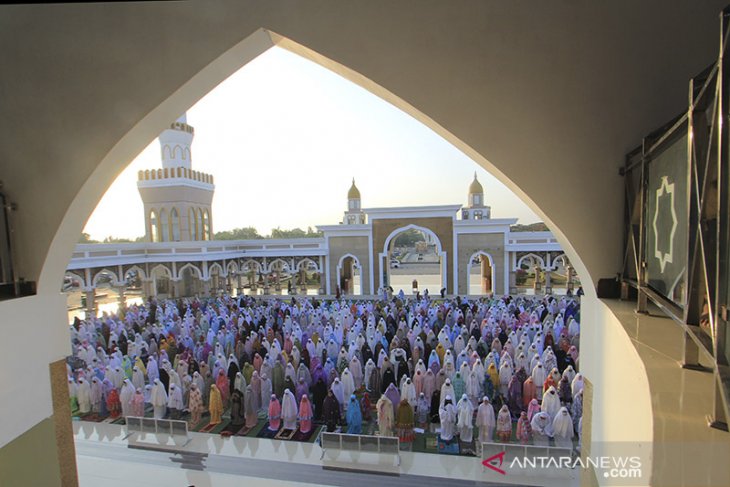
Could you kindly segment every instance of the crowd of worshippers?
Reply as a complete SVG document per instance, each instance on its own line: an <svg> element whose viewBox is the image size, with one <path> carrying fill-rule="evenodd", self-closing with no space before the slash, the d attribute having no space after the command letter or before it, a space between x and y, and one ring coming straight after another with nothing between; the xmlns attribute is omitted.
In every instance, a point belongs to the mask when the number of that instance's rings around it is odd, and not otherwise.
<svg viewBox="0 0 730 487"><path fill-rule="evenodd" d="M194 426L209 414L209 425L220 424L225 410L229 410L231 424L251 428L266 415L269 429L311 431L314 423L325 424L327 430L358 434L377 428L379 436L398 436L403 443L414 440L414 429L439 433L440 440L472 442L476 426L478 442L511 441L569 444L581 425L583 380L579 369L580 301L571 297L493 297L476 299L456 298L438 300L395 297L389 300L319 300L315 298L268 299L227 296L207 299L153 300L83 321L76 319L71 328L74 367L69 366L70 405L76 414L106 416L142 416L151 409L155 418L187 419Z"/></svg>

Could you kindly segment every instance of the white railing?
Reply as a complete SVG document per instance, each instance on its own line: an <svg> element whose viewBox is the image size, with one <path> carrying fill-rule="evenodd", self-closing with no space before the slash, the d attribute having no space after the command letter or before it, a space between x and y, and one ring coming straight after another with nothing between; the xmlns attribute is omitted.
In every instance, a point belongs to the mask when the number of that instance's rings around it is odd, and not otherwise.
<svg viewBox="0 0 730 487"><path fill-rule="evenodd" d="M137 433L144 434L144 433L155 434L166 434L172 436L179 436L188 437L188 424L186 421L165 419L160 419L131 416L127 416L125 419L127 430L127 436Z"/></svg>
<svg viewBox="0 0 730 487"><path fill-rule="evenodd" d="M511 251L560 251L561 247L556 237L550 231L542 231L538 232L510 232L507 237L507 241L506 250Z"/></svg>
<svg viewBox="0 0 730 487"><path fill-rule="evenodd" d="M224 240L180 242L148 242L105 244L77 244L67 269L73 270L131 264L194 261L206 261L255 257L277 258L313 256L327 256L326 240L322 238L298 238L292 239Z"/></svg>
<svg viewBox="0 0 730 487"><path fill-rule="evenodd" d="M324 458L325 453L329 449L333 450L352 451L396 455L398 461L397 465L400 466L400 449L398 437L389 437L351 434L327 432L322 432L319 438L322 451L320 459Z"/></svg>

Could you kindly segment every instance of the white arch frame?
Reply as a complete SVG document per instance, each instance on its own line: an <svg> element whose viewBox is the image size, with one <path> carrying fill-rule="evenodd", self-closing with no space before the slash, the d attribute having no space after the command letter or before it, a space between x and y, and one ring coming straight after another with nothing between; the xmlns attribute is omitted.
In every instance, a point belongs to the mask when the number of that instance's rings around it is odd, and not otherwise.
<svg viewBox="0 0 730 487"><path fill-rule="evenodd" d="M204 280L204 273L201 271L202 270L192 263L189 262L184 265L178 269L177 270L177 274L175 277L176 280L182 279L182 275L185 270L189 268L190 268L197 272L198 279L203 280Z"/></svg>
<svg viewBox="0 0 730 487"><path fill-rule="evenodd" d="M440 258L441 272L440 270L441 280L440 288L448 288L447 268L447 257L439 238L431 229L414 224L411 224L398 228L392 231L385 240L382 253L381 251L378 256L380 265L379 280L379 287L382 288L385 284L383 277L384 273L390 274L390 264L388 261L388 249L392 240L398 235L403 232L412 229L424 232L432 237L436 244L437 252Z"/></svg>
<svg viewBox="0 0 730 487"><path fill-rule="evenodd" d="M533 253L529 253L524 255L517 260L516 266L513 270L515 271L520 269L523 261L529 258L539 262L541 268L544 269L546 268L544 259L538 255Z"/></svg>
<svg viewBox="0 0 730 487"><path fill-rule="evenodd" d="M213 274L212 270L215 268L219 269L218 270L218 276L222 278L226 278L228 276L227 272L220 263L216 262L215 262L208 264L206 274L207 274L207 278L211 278Z"/></svg>
<svg viewBox="0 0 730 487"><path fill-rule="evenodd" d="M121 284L122 280L116 272L105 267L96 272L93 276L91 280L91 287L96 288L99 277L105 272L111 274L113 277L111 284L114 286L118 286Z"/></svg>
<svg viewBox="0 0 730 487"><path fill-rule="evenodd" d="M562 253L555 258L551 260L551 262L550 266L551 270L555 270L556 268L556 264L559 260L563 262L563 267L570 265L570 261L565 253Z"/></svg>
<svg viewBox="0 0 730 487"><path fill-rule="evenodd" d="M321 269L319 268L319 264L312 259L307 257L301 260L295 265L297 273L301 268L302 266L305 262L310 262L315 265L314 266L316 270L316 272L321 273Z"/></svg>
<svg viewBox="0 0 730 487"><path fill-rule="evenodd" d="M139 266L135 264L125 270L123 268L123 271L124 275L122 276L125 282L126 282L126 274L132 271L137 271L138 274L142 280L147 279L147 275L145 271Z"/></svg>
<svg viewBox="0 0 730 487"><path fill-rule="evenodd" d="M241 272L248 272L252 269L249 263L254 265L255 269L254 270L255 273L261 273L265 274L264 270L264 265L260 262L256 260L252 259L245 259L241 265ZM248 271L243 270L248 267Z"/></svg>
<svg viewBox="0 0 730 487"><path fill-rule="evenodd" d="M173 278L172 270L165 265L161 263L156 265L150 270L150 272L149 276L152 277L157 275L157 269L161 269L167 274L169 279Z"/></svg>
<svg viewBox="0 0 730 487"><path fill-rule="evenodd" d="M304 45L262 27L233 45L189 79L183 80L180 86L131 128L98 163L92 175L79 190L57 229L39 279L39 288L55 289L68 261L68 256L73 250L82 222L88 219L96 204L121 170L120 161L131 161L141 150L187 107L191 106L226 78L272 47L277 46L297 54L346 78L408 114L434 131L489 171L516 194L552 228L562 247L571 258L571 262L578 274L586 282L593 281L592 276L571 243L549 216L516 184L482 154L440 125L431 117L373 80L345 65L326 57ZM585 290L587 296L595 298L595 289L588 285Z"/></svg>
<svg viewBox="0 0 730 487"><path fill-rule="evenodd" d="M492 286L491 293L496 294L495 290L496 276L494 261L493 257L487 252L483 250L478 250L471 255L469 259L467 264L466 283L466 295L470 294L470 283L472 264L473 259L477 256L485 256L489 261L491 269L491 280ZM481 272L480 277L481 279Z"/></svg>
<svg viewBox="0 0 730 487"><path fill-rule="evenodd" d="M239 268L237 263L233 260L232 260L227 263L226 268L226 272L227 276L232 275L230 274L237 275L239 272Z"/></svg>
<svg viewBox="0 0 730 487"><path fill-rule="evenodd" d="M336 279L335 286L339 286L342 268L344 263L345 259L352 258L354 262L353 266L355 270L359 271L360 277L360 294L352 294L355 295L364 295L364 277L363 272L362 265L358 257L351 253L347 253L342 255L338 261L336 268L336 273L335 275ZM354 284L353 286L353 292L354 290Z"/></svg>
<svg viewBox="0 0 730 487"><path fill-rule="evenodd" d="M283 271L285 267L287 273L291 274L292 270L290 264L283 259L281 258L275 258L275 259L268 263L267 270L266 274L270 274L274 271L273 267L275 263L279 262L283 263L282 270Z"/></svg>
<svg viewBox="0 0 730 487"><path fill-rule="evenodd" d="M76 278L80 281L81 285L80 283L79 289L83 290L87 289L86 280L84 276L75 272L75 270L67 270L64 274L64 278L67 276L71 277Z"/></svg>

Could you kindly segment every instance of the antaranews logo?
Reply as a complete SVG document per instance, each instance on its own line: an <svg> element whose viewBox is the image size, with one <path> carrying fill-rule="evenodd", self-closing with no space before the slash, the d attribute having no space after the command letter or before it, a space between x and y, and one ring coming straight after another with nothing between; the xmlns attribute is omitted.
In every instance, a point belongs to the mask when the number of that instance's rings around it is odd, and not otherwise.
<svg viewBox="0 0 730 487"><path fill-rule="evenodd" d="M490 457L486 459L482 462L482 465L493 470L498 473L503 475L507 475L505 471L501 469L504 459L505 453L507 452L503 451ZM498 461L498 466L491 463L497 461Z"/></svg>
<svg viewBox="0 0 730 487"><path fill-rule="evenodd" d="M586 457L585 462L581 457L563 456L524 456L513 458L507 468L518 471L550 469L570 469L591 467L604 477L622 479L642 477L642 465L641 458L637 456L608 456ZM507 471L502 468L506 451L502 451L482 461L482 465L502 475L507 475Z"/></svg>

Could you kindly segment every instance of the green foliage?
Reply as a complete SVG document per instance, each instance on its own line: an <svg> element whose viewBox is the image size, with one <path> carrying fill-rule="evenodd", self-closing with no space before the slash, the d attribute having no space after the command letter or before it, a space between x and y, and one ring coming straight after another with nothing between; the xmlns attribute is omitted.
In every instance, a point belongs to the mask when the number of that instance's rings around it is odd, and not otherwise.
<svg viewBox="0 0 730 487"><path fill-rule="evenodd" d="M121 237L117 237L109 236L100 241L92 239L89 234L84 232L80 237L78 243L102 243L106 244L115 243L124 243L142 242L146 239L144 236L133 239Z"/></svg>
<svg viewBox="0 0 730 487"><path fill-rule="evenodd" d="M394 240L393 247L413 247L416 242L424 241L426 240L424 235L421 231L414 229L409 229L399 234Z"/></svg>
<svg viewBox="0 0 730 487"><path fill-rule="evenodd" d="M80 234L80 237L78 243L99 243L98 241L91 239L89 234L84 232Z"/></svg>
<svg viewBox="0 0 730 487"><path fill-rule="evenodd" d="M102 243L133 243L135 240L130 239L126 238L121 238L110 236L109 236L104 239Z"/></svg>
<svg viewBox="0 0 730 487"><path fill-rule="evenodd" d="M550 230L544 222L538 222L524 225L520 224L513 225L509 228L513 232L529 232L546 231Z"/></svg>
<svg viewBox="0 0 730 487"><path fill-rule="evenodd" d="M245 227L243 228L236 228L232 230L217 232L214 235L214 240L242 240L263 239L264 237L259 234L255 227Z"/></svg>
<svg viewBox="0 0 730 487"><path fill-rule="evenodd" d="M268 238L278 239L301 238L315 238L320 237L324 234L318 231L314 231L312 227L308 227L306 232L300 228L296 228L289 230L285 230L278 228L273 229L271 234Z"/></svg>

